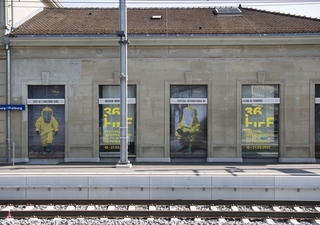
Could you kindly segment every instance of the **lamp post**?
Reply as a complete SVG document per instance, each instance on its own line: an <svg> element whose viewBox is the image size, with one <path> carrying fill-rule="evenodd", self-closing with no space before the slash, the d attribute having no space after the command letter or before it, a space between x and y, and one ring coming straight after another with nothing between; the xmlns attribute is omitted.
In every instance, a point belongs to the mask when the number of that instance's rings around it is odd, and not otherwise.
<svg viewBox="0 0 320 225"><path fill-rule="evenodd" d="M127 72L127 46L129 42L127 38L127 15L126 0L119 0L119 10L120 30L115 33L120 38L119 42L120 48L120 72L119 76L120 82L120 137L120 159L115 168L131 168L132 165L128 159L128 124L127 120L128 114L128 109L127 86L128 77Z"/></svg>

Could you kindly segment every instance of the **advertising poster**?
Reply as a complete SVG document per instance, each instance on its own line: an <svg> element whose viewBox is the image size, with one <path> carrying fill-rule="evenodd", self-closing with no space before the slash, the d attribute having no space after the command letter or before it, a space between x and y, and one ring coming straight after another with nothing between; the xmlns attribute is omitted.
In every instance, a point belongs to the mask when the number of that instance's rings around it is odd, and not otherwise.
<svg viewBox="0 0 320 225"><path fill-rule="evenodd" d="M28 148L29 158L64 158L65 148L65 114L64 97L65 95L64 86L28 86L28 98L27 102L28 106Z"/></svg>
<svg viewBox="0 0 320 225"><path fill-rule="evenodd" d="M271 158L278 157L278 115L280 99L274 97L274 86L249 86L249 98L242 98L242 154L244 158L249 157L266 157Z"/></svg>
<svg viewBox="0 0 320 225"><path fill-rule="evenodd" d="M207 157L207 86L180 86L170 86L170 157Z"/></svg>
<svg viewBox="0 0 320 225"><path fill-rule="evenodd" d="M316 85L315 86L315 106L315 156L316 158L320 158L320 85L318 84Z"/></svg>
<svg viewBox="0 0 320 225"><path fill-rule="evenodd" d="M101 86L100 89L99 108L100 106L100 124L99 128L100 138L100 157L106 156L109 154L120 154L120 121L121 117L120 110L120 86ZM135 126L136 105L136 101L135 96L136 90L135 86L128 86L128 115L127 119L128 127L128 154L135 154Z"/></svg>

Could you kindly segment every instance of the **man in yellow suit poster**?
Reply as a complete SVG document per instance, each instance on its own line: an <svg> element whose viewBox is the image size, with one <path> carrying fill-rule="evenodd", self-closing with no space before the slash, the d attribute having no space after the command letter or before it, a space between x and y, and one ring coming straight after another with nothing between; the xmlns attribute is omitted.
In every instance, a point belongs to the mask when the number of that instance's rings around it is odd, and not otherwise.
<svg viewBox="0 0 320 225"><path fill-rule="evenodd" d="M41 115L36 121L35 126L37 135L40 135L40 139L42 144L43 152L42 154L45 155L49 152L51 152L51 148L53 140L53 137L57 135L58 133L58 123L54 116L53 115L53 110L49 107L44 107L42 110Z"/></svg>

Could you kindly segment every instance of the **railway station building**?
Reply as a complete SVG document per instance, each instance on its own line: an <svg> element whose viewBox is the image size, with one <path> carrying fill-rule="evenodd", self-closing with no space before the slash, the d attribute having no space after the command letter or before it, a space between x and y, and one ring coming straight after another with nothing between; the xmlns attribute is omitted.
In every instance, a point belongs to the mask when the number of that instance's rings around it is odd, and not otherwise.
<svg viewBox="0 0 320 225"><path fill-rule="evenodd" d="M15 106L11 104L11 99L8 93L11 93L11 85L9 77L10 71L10 66L7 64L12 61L7 60L10 54L9 42L7 34L30 18L38 13L45 8L61 8L62 6L58 0L35 0L31 1L27 0L11 1L0 0L0 161L9 161L12 157L12 150L11 148L12 140L10 140L11 136L11 124L10 120L11 116L11 110L7 110L9 107L14 108Z"/></svg>
<svg viewBox="0 0 320 225"><path fill-rule="evenodd" d="M239 8L134 8L128 9L128 88L128 153L130 162L225 162L236 163L247 162L316 163L320 156L320 19L271 12L238 6ZM118 162L120 154L119 130L120 126L119 49L119 38L115 35L119 28L119 8L46 8L6 35L11 55L8 64L10 68L10 95L11 104L23 106L23 110L11 111L11 139L15 147L8 151L1 142L0 160L5 161L14 154L16 162L44 161L71 162ZM6 118L7 111L0 111L0 118Z"/></svg>

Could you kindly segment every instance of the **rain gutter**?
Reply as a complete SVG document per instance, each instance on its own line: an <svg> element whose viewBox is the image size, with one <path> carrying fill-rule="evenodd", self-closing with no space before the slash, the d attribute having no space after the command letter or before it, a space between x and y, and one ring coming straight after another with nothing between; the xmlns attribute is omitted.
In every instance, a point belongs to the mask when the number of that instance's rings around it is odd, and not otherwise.
<svg viewBox="0 0 320 225"><path fill-rule="evenodd" d="M168 37L160 35L130 35L130 46L161 46L165 45L174 46L184 46L188 45L193 46L224 45L228 46L241 45L292 45L303 44L301 45L320 44L320 33L313 34L269 35L262 36L250 35L184 35L169 35ZM40 35L17 35L10 38L11 47L44 46L44 47L65 46L118 46L116 38L108 35Z"/></svg>

